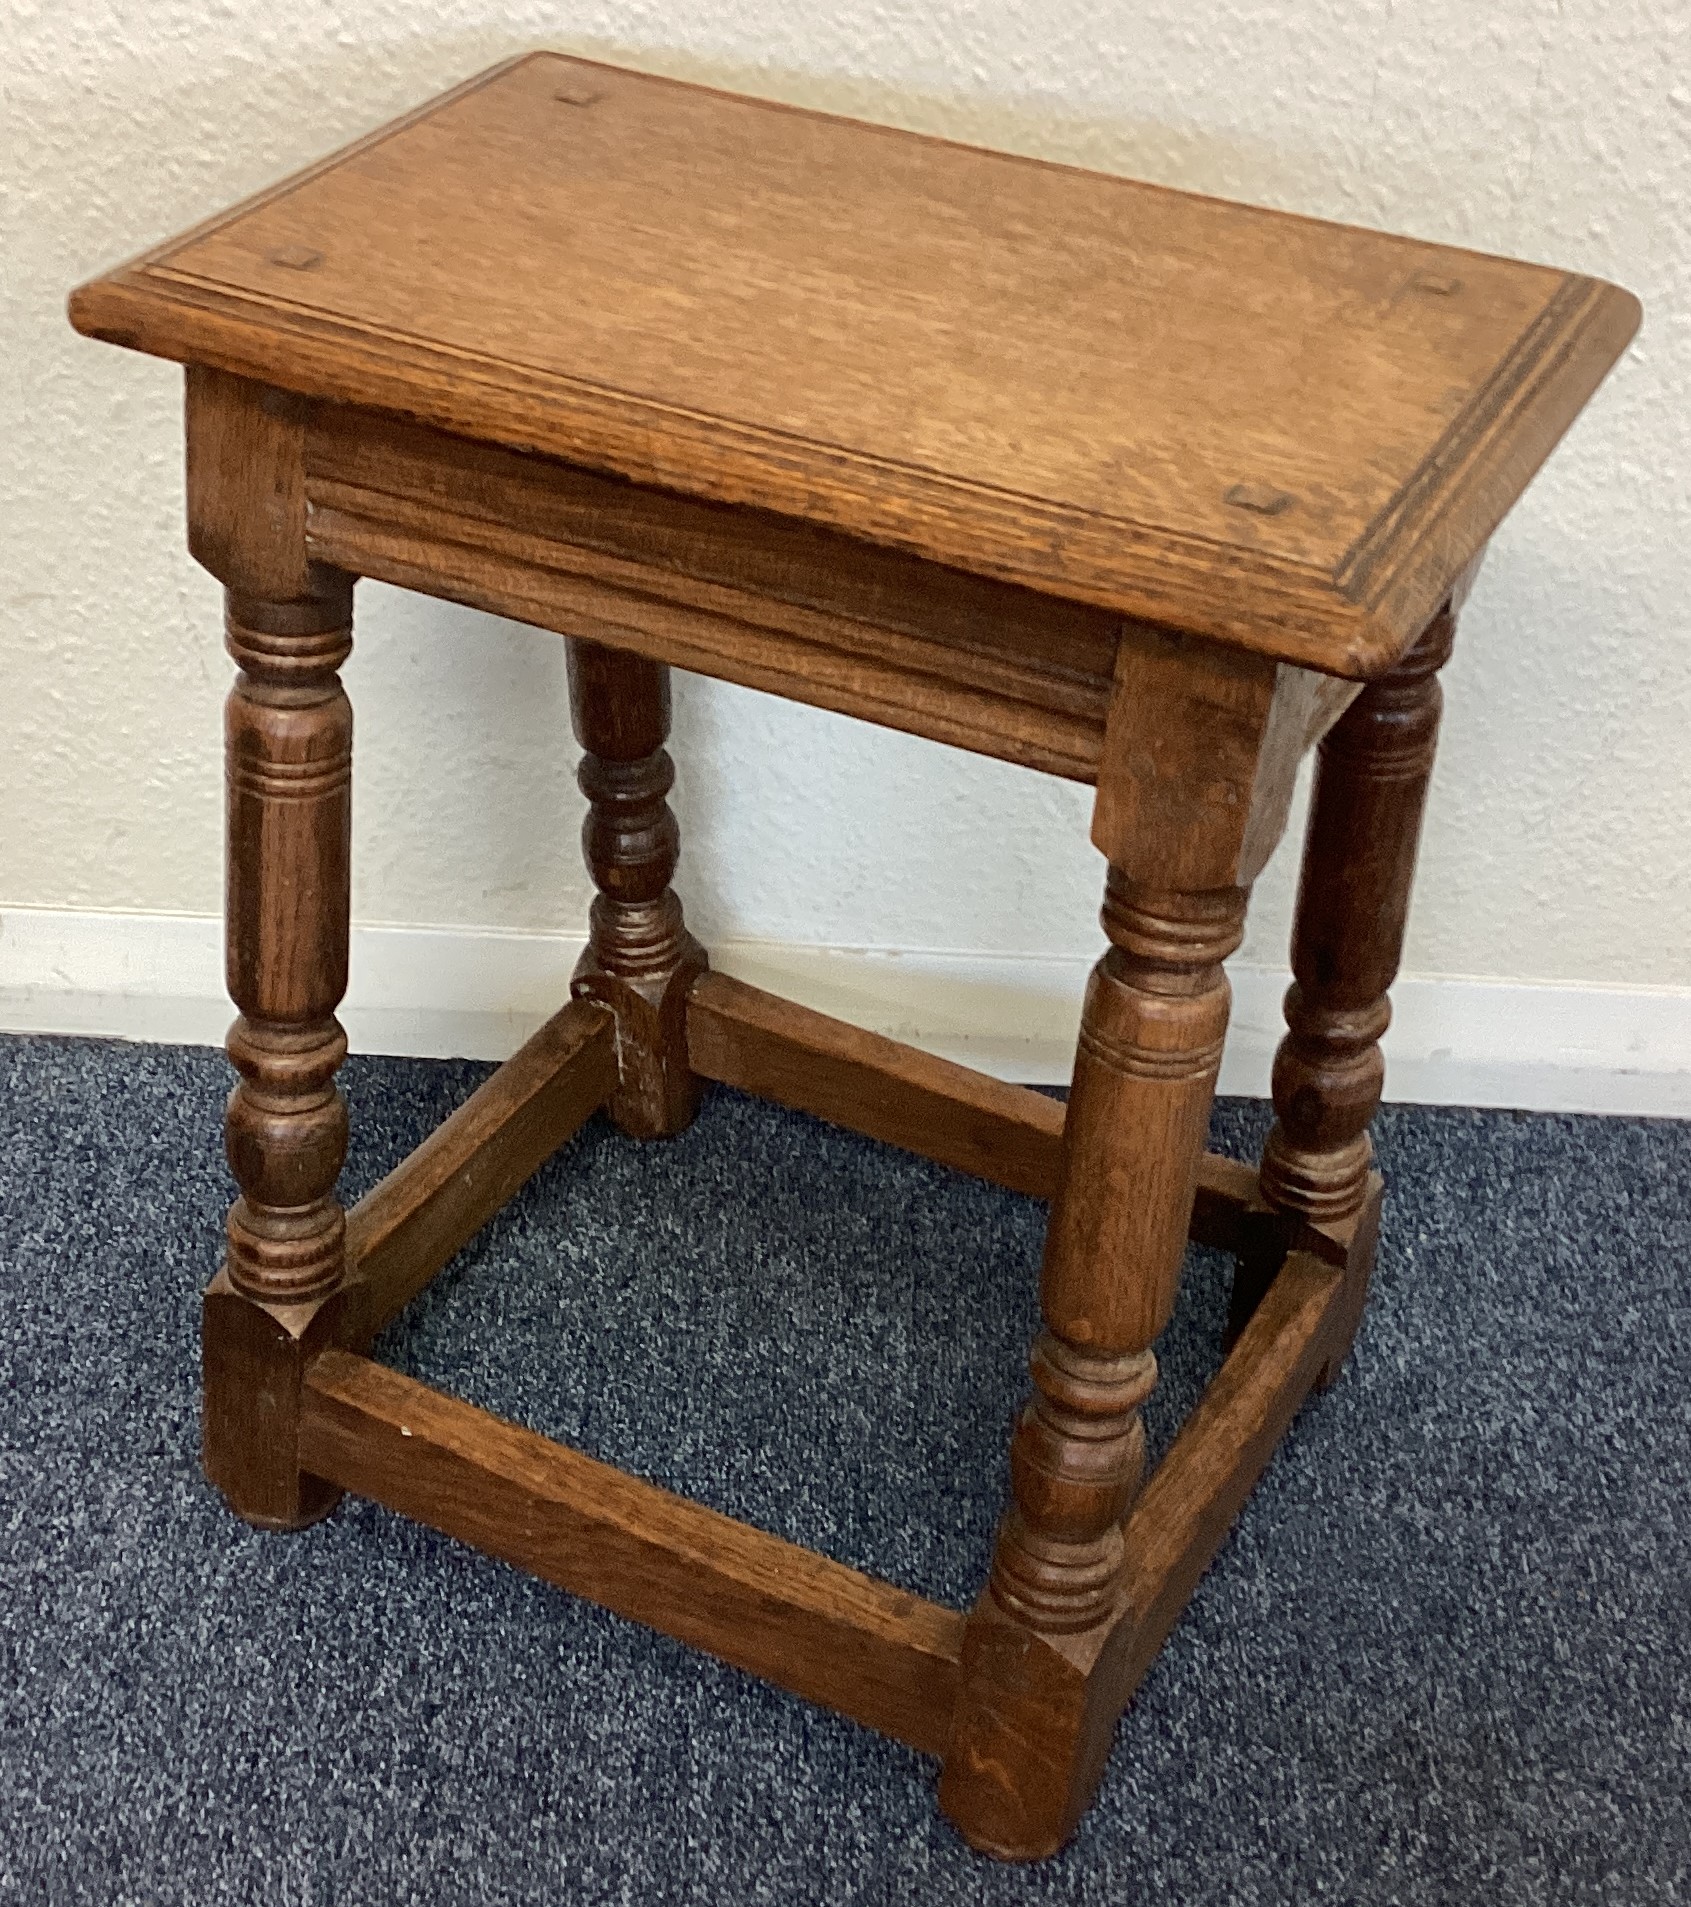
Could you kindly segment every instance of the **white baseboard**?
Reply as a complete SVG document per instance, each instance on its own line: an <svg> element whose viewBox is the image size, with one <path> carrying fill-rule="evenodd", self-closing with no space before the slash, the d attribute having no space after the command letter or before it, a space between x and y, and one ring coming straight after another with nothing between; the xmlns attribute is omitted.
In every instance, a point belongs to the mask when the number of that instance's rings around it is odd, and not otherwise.
<svg viewBox="0 0 1691 1907"><path fill-rule="evenodd" d="M1394 988L1395 1020L1386 1042L1389 1098L1408 1102L1691 1117L1691 989L1649 989L1407 975ZM1004 1077L1033 1084L1067 1081L1086 959L820 947L792 943L730 942L711 949L718 968L859 1024ZM9 908L0 911L0 1031L82 1034L197 1044L220 1044L232 1013L222 988L222 929L217 918ZM350 991L341 1015L355 1051L503 1059L563 1000L581 940L578 936L365 925L353 930ZM1235 965L1233 1023L1221 1083L1223 1092L1265 1096L1286 976L1279 970Z"/></svg>

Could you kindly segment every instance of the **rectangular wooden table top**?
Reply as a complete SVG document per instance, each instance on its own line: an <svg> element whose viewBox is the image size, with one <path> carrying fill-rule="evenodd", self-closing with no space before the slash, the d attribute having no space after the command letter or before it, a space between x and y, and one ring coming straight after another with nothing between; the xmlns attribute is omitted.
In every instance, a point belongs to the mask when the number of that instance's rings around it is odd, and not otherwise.
<svg viewBox="0 0 1691 1907"><path fill-rule="evenodd" d="M79 290L72 319L87 334L721 503L752 505L942 563L1349 676L1378 674L1412 641L1618 355L1639 318L1630 294L1589 278L933 140L555 55L537 53L492 71L278 188Z"/></svg>

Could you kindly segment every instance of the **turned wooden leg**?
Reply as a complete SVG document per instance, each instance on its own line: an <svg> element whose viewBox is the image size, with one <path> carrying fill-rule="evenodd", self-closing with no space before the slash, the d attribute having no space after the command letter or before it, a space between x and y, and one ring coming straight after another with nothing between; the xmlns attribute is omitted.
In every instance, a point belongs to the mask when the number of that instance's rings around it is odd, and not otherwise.
<svg viewBox="0 0 1691 1907"><path fill-rule="evenodd" d="M1349 1350L1365 1301L1378 1229L1379 1179L1372 1171L1370 1124L1381 1098L1384 1074L1380 1040L1390 1021L1389 991L1399 965L1427 788L1433 765L1441 703L1437 673L1452 652L1455 617L1447 606L1393 672L1368 686L1322 742L1305 847L1292 952L1295 979L1285 999L1288 1033L1279 1048L1272 1078L1276 1117L1260 1165L1264 1200L1289 1219L1285 1237L1301 1234L1346 1268L1346 1321L1321 1380L1329 1383ZM1242 1262L1229 1325L1234 1335L1243 1328L1277 1266L1270 1250Z"/></svg>
<svg viewBox="0 0 1691 1907"><path fill-rule="evenodd" d="M228 1052L241 1077L227 1104L228 1159L241 1191L228 1215L226 1262L204 1299L204 1461L207 1474L246 1520L268 1528L300 1528L332 1508L340 1492L300 1471L297 1455L302 1376L307 1362L332 1339L341 1301L346 1223L333 1193L348 1141L346 1107L334 1081L347 1046L335 1013L347 983L352 713L336 672L351 648L351 578L319 570L311 596L283 603L228 592L227 645L240 670L227 702L227 981L239 1014L228 1037Z"/></svg>
<svg viewBox="0 0 1691 1907"><path fill-rule="evenodd" d="M686 992L708 965L704 951L685 929L680 901L669 885L678 860L678 829L666 799L674 770L664 746L670 726L668 667L580 639L569 640L571 700L576 736L585 751L578 778L590 806L583 830L584 855L598 892L591 909L590 940L575 970L571 992L603 1002L616 1017L619 1084L605 1108L619 1128L635 1137L671 1136L691 1122L700 1089L687 1061Z"/></svg>
<svg viewBox="0 0 1691 1907"><path fill-rule="evenodd" d="M1111 946L1089 982L1069 1104L1063 1170L1049 1222L1042 1279L1043 1326L1030 1358L1034 1390L1011 1441L1012 1500L1001 1528L989 1584L971 1619L964 1652L964 1690L941 1785L941 1804L974 1845L1009 1858L1034 1858L1060 1846L1086 1806L1108 1753L1118 1702L1091 1672L1117 1612L1124 1562L1122 1523L1139 1488L1145 1455L1139 1409L1156 1382L1152 1344L1173 1311L1229 1008L1229 990L1221 963L1241 940L1246 896L1241 889L1158 892L1112 868L1102 918Z"/></svg>

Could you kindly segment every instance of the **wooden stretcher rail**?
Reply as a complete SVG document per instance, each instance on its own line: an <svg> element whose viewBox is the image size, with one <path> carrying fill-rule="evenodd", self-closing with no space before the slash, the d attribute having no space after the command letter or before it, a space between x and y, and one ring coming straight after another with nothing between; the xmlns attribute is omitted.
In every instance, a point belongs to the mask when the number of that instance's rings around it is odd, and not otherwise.
<svg viewBox="0 0 1691 1907"><path fill-rule="evenodd" d="M302 1423L300 1463L310 1472L833 1709L932 1755L943 1753L949 1732L964 1625L963 1617L521 1429L364 1358L331 1349L310 1365Z"/></svg>
<svg viewBox="0 0 1691 1907"><path fill-rule="evenodd" d="M306 1372L299 1461L314 1477L372 1500L935 1756L946 1754L960 1682L965 1617L634 1477L342 1349L319 1355ZM1293 1252L1137 1503L1126 1526L1127 1569L1117 1622L1090 1659L1112 1713L1124 1707L1222 1542L1322 1367L1343 1305L1343 1276L1310 1253Z"/></svg>
<svg viewBox="0 0 1691 1907"><path fill-rule="evenodd" d="M1098 1670L1117 1709L1126 1704L1175 1623L1322 1369L1344 1300L1344 1275L1310 1253L1290 1253L1235 1346L1145 1487L1126 1525L1127 1570L1121 1616L1102 1653Z"/></svg>
<svg viewBox="0 0 1691 1907"><path fill-rule="evenodd" d="M602 1104L616 1085L613 1017L593 1001L574 1001L557 1013L347 1215L348 1282L340 1341L350 1349L362 1351L453 1255Z"/></svg>
<svg viewBox="0 0 1691 1907"><path fill-rule="evenodd" d="M688 1061L699 1074L1032 1196L1049 1198L1055 1189L1062 1161L1064 1104L1032 1089L1010 1085L713 972L702 976L688 995ZM1196 1241L1235 1251L1259 1206L1255 1168L1215 1155L1205 1155L1200 1166L1190 1234Z"/></svg>

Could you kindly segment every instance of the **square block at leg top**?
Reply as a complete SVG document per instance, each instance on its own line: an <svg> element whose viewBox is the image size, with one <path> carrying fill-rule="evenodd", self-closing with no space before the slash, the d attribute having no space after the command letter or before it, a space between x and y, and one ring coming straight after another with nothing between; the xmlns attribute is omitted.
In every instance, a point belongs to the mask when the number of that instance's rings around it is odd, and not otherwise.
<svg viewBox="0 0 1691 1907"><path fill-rule="evenodd" d="M302 1529L331 1513L343 1495L340 1489L299 1470L298 1451L304 1376L310 1361L336 1341L343 1301L340 1291L308 1305L267 1306L237 1292L223 1267L204 1294L202 1321L202 1458L205 1474L242 1519L264 1530Z"/></svg>

